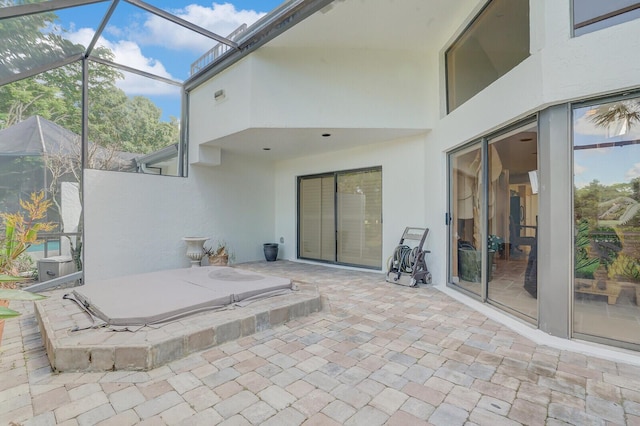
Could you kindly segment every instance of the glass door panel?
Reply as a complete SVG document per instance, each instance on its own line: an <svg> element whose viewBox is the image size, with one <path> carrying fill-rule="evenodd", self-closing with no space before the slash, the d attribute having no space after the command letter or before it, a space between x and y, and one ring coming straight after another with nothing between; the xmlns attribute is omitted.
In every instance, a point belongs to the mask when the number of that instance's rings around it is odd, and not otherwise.
<svg viewBox="0 0 640 426"><path fill-rule="evenodd" d="M489 140L488 151L489 174L488 181L488 256L489 264L488 299L531 319L537 319L537 224L538 209L537 160L537 126L535 122Z"/></svg>
<svg viewBox="0 0 640 426"><path fill-rule="evenodd" d="M450 155L451 177L451 226L450 263L451 283L475 294L481 297L482 259L482 210L481 206L483 189L482 174L482 152L480 143Z"/></svg>
<svg viewBox="0 0 640 426"><path fill-rule="evenodd" d="M334 175L300 179L300 207L299 254L301 258L307 258L331 261L335 261L335 206L334 202L335 182Z"/></svg>
<svg viewBox="0 0 640 426"><path fill-rule="evenodd" d="M337 262L380 268L381 264L382 250L382 182L380 169L371 170L339 173L337 177Z"/></svg>
<svg viewBox="0 0 640 426"><path fill-rule="evenodd" d="M640 97L578 107L573 110L574 178L574 216L575 252L573 332L594 337L599 340L616 341L619 345L637 348L640 343L640 124Z"/></svg>
<svg viewBox="0 0 640 426"><path fill-rule="evenodd" d="M307 176L299 178L299 205L298 256L301 258L374 268L380 268L382 264L382 169L378 167L372 169L336 172L320 176Z"/></svg>

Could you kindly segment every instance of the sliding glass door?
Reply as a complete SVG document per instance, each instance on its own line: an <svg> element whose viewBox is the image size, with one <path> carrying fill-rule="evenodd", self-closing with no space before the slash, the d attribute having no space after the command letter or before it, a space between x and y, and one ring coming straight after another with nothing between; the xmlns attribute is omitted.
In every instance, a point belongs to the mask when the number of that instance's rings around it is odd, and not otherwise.
<svg viewBox="0 0 640 426"><path fill-rule="evenodd" d="M537 320L537 229L538 206L537 121L531 120L483 139L449 155L449 181L450 207L448 219L450 227L449 282L453 286L476 295L481 300L485 300L525 319L533 321Z"/></svg>
<svg viewBox="0 0 640 426"><path fill-rule="evenodd" d="M535 121L488 139L488 168L489 172L487 193L488 207L488 249L491 274L488 284L488 301L527 319L536 320L538 315L537 294L538 234L538 185L537 124Z"/></svg>
<svg viewBox="0 0 640 426"><path fill-rule="evenodd" d="M328 174L300 177L298 183L299 200L298 253L299 258L375 268L381 268L382 244L382 180L380 167L371 169L336 172Z"/></svg>
<svg viewBox="0 0 640 426"><path fill-rule="evenodd" d="M482 243L483 239L482 222L483 224L482 204L484 189L482 175L482 150L480 142L465 149L451 154L449 161L450 165L451 201L451 244L450 265L451 283L482 298L482 266L485 247Z"/></svg>

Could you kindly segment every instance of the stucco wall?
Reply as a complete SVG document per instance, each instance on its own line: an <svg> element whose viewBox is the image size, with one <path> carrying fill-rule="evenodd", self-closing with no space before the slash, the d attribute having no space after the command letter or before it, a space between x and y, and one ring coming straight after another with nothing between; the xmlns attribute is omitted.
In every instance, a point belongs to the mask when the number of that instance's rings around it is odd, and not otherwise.
<svg viewBox="0 0 640 426"><path fill-rule="evenodd" d="M250 111L247 106L251 99L251 86L250 82L252 69L252 63L250 58L246 58L218 75L191 92L189 102L189 110L190 126L189 130L190 152L190 162L198 162L197 144L204 143L225 135L246 129L250 124ZM224 99L215 100L215 93L220 90L225 91Z"/></svg>
<svg viewBox="0 0 640 426"><path fill-rule="evenodd" d="M430 72L432 79L436 78L437 70L430 67L425 56L412 51L393 52L387 50L309 49L263 48L231 67L190 93L190 139L192 144L204 143L249 128L392 128L425 129L438 114L433 101L437 99L436 87L424 84ZM226 98L220 102L213 99L216 90L225 90ZM196 162L197 152L190 158Z"/></svg>
<svg viewBox="0 0 640 426"><path fill-rule="evenodd" d="M185 255L186 245L180 238L187 236L202 236L226 240L236 255L236 262L263 259L262 243L272 240L274 233L274 174L272 165L223 154L221 166L213 167L190 167L189 178L168 177L89 170L85 171L85 275L87 280L92 280L151 271L189 266L189 262Z"/></svg>
<svg viewBox="0 0 640 426"><path fill-rule="evenodd" d="M399 51L378 50L372 49L263 48L253 56L252 93L250 108L252 124L256 127L280 127L397 128L420 129L429 127L429 96L434 97L435 93L429 93L426 85L422 83L429 72L424 55L410 51Z"/></svg>
<svg viewBox="0 0 640 426"><path fill-rule="evenodd" d="M443 221L447 206L446 179L446 151L551 105L586 97L640 87L640 55L635 54L640 46L640 19L571 39L569 1L548 0L531 2L532 36L532 56L447 116L441 94L446 93L442 59L446 44L439 52L312 49L263 49L212 79L192 94L190 125L190 161L197 160L197 145L248 127L357 127L432 128L425 136L281 162L274 165L225 156L220 167L191 169L189 179L86 171L86 270L89 278L188 265L181 237L191 233L212 236L223 233L236 249L238 261L262 259L261 242L285 238L280 257L295 259L296 176L330 171L382 165L384 213L383 260L390 255L405 225L431 227L428 248L433 250L427 261L438 286L446 279L447 229ZM219 89L227 90L227 98L214 108L213 93ZM461 18L459 32L469 17Z"/></svg>

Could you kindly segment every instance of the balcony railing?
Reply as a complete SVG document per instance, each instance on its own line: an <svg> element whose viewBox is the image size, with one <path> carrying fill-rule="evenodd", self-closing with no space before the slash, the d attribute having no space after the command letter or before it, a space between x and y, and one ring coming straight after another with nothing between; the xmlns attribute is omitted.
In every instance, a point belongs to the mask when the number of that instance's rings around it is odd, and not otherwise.
<svg viewBox="0 0 640 426"><path fill-rule="evenodd" d="M232 48L228 45L223 43L219 43L203 55L191 65L191 75L193 75L199 71L203 69L208 65L212 63L226 52ZM232 32L227 38L232 41L236 41L247 29L247 24L243 24Z"/></svg>

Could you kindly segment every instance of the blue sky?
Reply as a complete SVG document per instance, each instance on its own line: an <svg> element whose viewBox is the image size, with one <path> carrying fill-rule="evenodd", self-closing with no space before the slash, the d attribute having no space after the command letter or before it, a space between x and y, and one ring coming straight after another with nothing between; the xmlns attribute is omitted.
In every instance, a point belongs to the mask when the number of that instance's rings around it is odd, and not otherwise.
<svg viewBox="0 0 640 426"><path fill-rule="evenodd" d="M115 61L170 79L182 81L189 77L191 63L217 44L217 42L121 1L118 5L98 44L108 47L115 53ZM217 2L197 0L146 0L151 4L224 37L243 24L250 25L281 4L284 0L236 0L228 2ZM103 2L96 4L56 11L66 38L86 46L93 36L111 2ZM180 89L157 81L126 73L124 80L117 85L130 96L143 95L152 99L163 111L163 119L168 120L170 116L180 117Z"/></svg>

